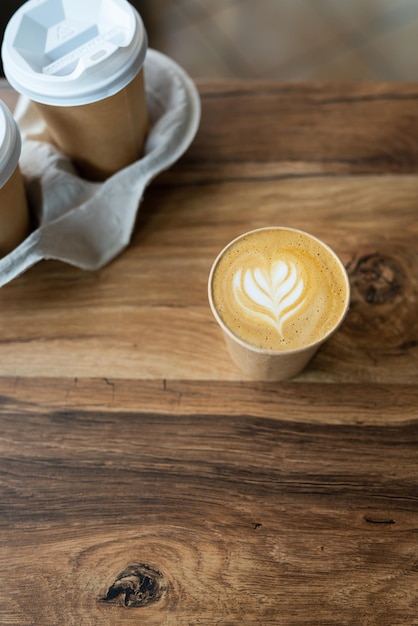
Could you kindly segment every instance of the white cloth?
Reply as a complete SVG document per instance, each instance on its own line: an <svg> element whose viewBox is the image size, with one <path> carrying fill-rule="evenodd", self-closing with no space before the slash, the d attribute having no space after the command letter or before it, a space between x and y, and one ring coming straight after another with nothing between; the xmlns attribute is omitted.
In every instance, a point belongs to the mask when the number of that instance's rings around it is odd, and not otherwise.
<svg viewBox="0 0 418 626"><path fill-rule="evenodd" d="M200 120L200 101L195 85L182 68L166 56L154 50L148 50L144 70L150 126L143 158L118 172L102 183L93 183L79 178L69 160L43 139L44 125L32 103L21 96L14 114L22 135L22 151L20 163L31 205L36 211L38 226L17 248L0 260L0 287L6 284L42 259L53 259L63 261L86 270L98 270L124 250L130 241L138 210L145 188L157 174L171 166L186 150L195 136Z"/></svg>

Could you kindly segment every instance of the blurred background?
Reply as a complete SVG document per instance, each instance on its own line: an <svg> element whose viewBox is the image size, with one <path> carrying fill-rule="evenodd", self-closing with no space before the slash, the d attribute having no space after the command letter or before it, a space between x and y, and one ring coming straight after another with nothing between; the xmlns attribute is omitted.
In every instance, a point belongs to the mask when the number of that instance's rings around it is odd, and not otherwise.
<svg viewBox="0 0 418 626"><path fill-rule="evenodd" d="M141 13L149 35L150 46L165 53L181 64L193 78L227 78L293 80L358 81L364 80L415 81L418 76L416 43L418 39L418 0L131 0ZM13 0L1 0L0 25L2 32L12 13L24 2Z"/></svg>

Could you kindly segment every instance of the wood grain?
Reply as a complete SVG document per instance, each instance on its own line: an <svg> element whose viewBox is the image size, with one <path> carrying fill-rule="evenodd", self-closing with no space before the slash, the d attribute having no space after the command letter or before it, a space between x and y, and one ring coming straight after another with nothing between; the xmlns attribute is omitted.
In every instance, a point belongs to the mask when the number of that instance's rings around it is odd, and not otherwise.
<svg viewBox="0 0 418 626"><path fill-rule="evenodd" d="M384 84L365 84L291 83L287 84L235 82L228 81L223 83L200 83L203 107L203 122L198 140L190 150L187 176L200 176L200 184L214 177L217 180L246 179L250 181L256 179L307 178L326 175L353 174L409 173L417 171L418 149L415 141L418 131L418 115L416 111L418 89L416 84Z"/></svg>
<svg viewBox="0 0 418 626"><path fill-rule="evenodd" d="M200 82L203 118L196 140L181 160L147 189L131 245L120 257L99 272L89 273L55 262L43 262L0 290L0 624L6 626L244 625L317 626L418 626L418 386L417 248L418 86L402 84L346 85ZM342 327L298 378L281 384L245 381L232 365L206 301L206 281L212 261L224 244L243 231L270 224L297 226L322 238L336 250L347 267L352 288L351 309ZM0 96L13 109L17 96L2 82Z"/></svg>
<svg viewBox="0 0 418 626"><path fill-rule="evenodd" d="M167 383L101 380L66 381L62 380L15 379L2 381L2 493L0 501L2 624L134 624L141 618L148 624L240 623L244 611L246 624L415 624L417 573L415 530L417 522L416 494L417 392L416 388L320 385L305 386L302 394L296 385L235 385L231 383ZM104 601L120 573L136 562L161 573L163 593L158 603L126 612L123 595L110 602Z"/></svg>
<svg viewBox="0 0 418 626"><path fill-rule="evenodd" d="M301 397L290 384L283 390L247 385L241 388L242 404L234 383L208 384L201 395L201 385L182 383L160 385L136 382L87 381L70 389L60 379L54 381L48 403L42 381L31 380L30 385L3 386L2 421L2 475L4 483L0 507L2 546L0 558L3 599L1 606L2 624L133 624L143 620L148 624L238 624L243 618L245 624L415 624L417 607L416 500L417 390L407 389L401 405L390 388L379 406L356 400L356 421L346 415L344 399L360 395L359 389L343 389L340 406L333 384L320 387L324 398L319 410L312 411L313 389ZM105 600L121 573L137 565L149 567L160 576L160 599L140 609L131 605L125 590L111 600ZM202 403L211 398L210 412L202 412ZM373 389L364 388L363 395L373 397ZM225 398L236 396L227 409ZM94 406L93 399L101 399L101 406Z"/></svg>
<svg viewBox="0 0 418 626"><path fill-rule="evenodd" d="M241 375L230 362L220 334L207 305L206 285L210 266L217 253L230 239L249 228L270 224L293 225L310 231L332 245L348 267L353 288L351 310L341 330L321 351L302 376L302 380L359 382L363 381L415 383L418 373L417 260L416 249L417 225L415 210L418 185L416 176L313 180L307 188L291 180L279 186L266 184L246 187L237 183L212 187L204 193L190 193L184 189L151 189L145 201L154 205L135 235L128 251L109 266L92 275L51 261L40 265L0 291L3 324L0 330L0 343L3 356L1 370L4 375L28 376L35 372L50 376L98 376L152 378L222 379L239 380ZM382 288L389 281L393 284L376 299L369 294Z"/></svg>

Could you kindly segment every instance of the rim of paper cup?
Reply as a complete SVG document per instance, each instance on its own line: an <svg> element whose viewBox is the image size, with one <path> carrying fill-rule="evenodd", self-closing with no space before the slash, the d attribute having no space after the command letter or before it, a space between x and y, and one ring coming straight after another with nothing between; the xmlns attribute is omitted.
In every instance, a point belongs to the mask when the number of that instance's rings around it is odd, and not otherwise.
<svg viewBox="0 0 418 626"><path fill-rule="evenodd" d="M229 242L218 254L211 267L208 280L208 297L211 311L220 327L229 337L242 346L256 353L274 356L279 355L287 355L294 354L318 347L327 341L328 338L336 332L343 322L349 309L350 301L350 284L346 268L334 250L322 240L308 232L297 228L281 226L266 226L248 231L239 235ZM244 340L235 334L225 323L220 316L214 304L212 294L212 289L213 277L217 266L220 260L227 251L230 248L237 242L247 236L266 230L271 230L288 231L305 236L315 241L322 247L326 249L336 261L340 268L346 289L346 298L345 305L340 315L338 322L324 335L320 339L297 348L274 350L256 346Z"/></svg>
<svg viewBox="0 0 418 626"><path fill-rule="evenodd" d="M13 44L23 18L27 12L43 4L49 0L27 0L11 17L5 29L1 51L5 76L13 88L19 93L38 103L55 106L75 106L93 103L116 94L132 81L142 68L148 47L148 37L141 17L135 7L126 0L111 0L127 11L135 25L132 39L127 46L120 47L103 61L98 63L74 78L71 74L63 76L51 75L35 71L22 57ZM80 14L84 9L80 0Z"/></svg>
<svg viewBox="0 0 418 626"><path fill-rule="evenodd" d="M0 101L0 152L1 156L0 167L0 187L4 186L13 174L18 164L21 151L21 136L16 122L11 112L4 102Z"/></svg>

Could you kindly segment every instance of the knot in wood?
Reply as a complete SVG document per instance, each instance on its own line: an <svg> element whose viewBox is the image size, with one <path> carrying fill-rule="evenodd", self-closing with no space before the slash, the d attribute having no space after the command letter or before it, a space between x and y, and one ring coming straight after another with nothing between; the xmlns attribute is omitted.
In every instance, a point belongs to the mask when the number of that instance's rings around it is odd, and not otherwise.
<svg viewBox="0 0 418 626"><path fill-rule="evenodd" d="M360 296L369 304L376 305L388 303L393 300L400 291L403 277L403 272L393 259L384 256L378 253L373 253L360 257L353 266L348 268L352 285L357 291Z"/></svg>
<svg viewBox="0 0 418 626"><path fill-rule="evenodd" d="M116 577L115 581L111 586L102 601L115 603L128 608L137 608L146 606L159 600L162 596L164 591L163 576L159 571L146 564L136 564L128 567Z"/></svg>

